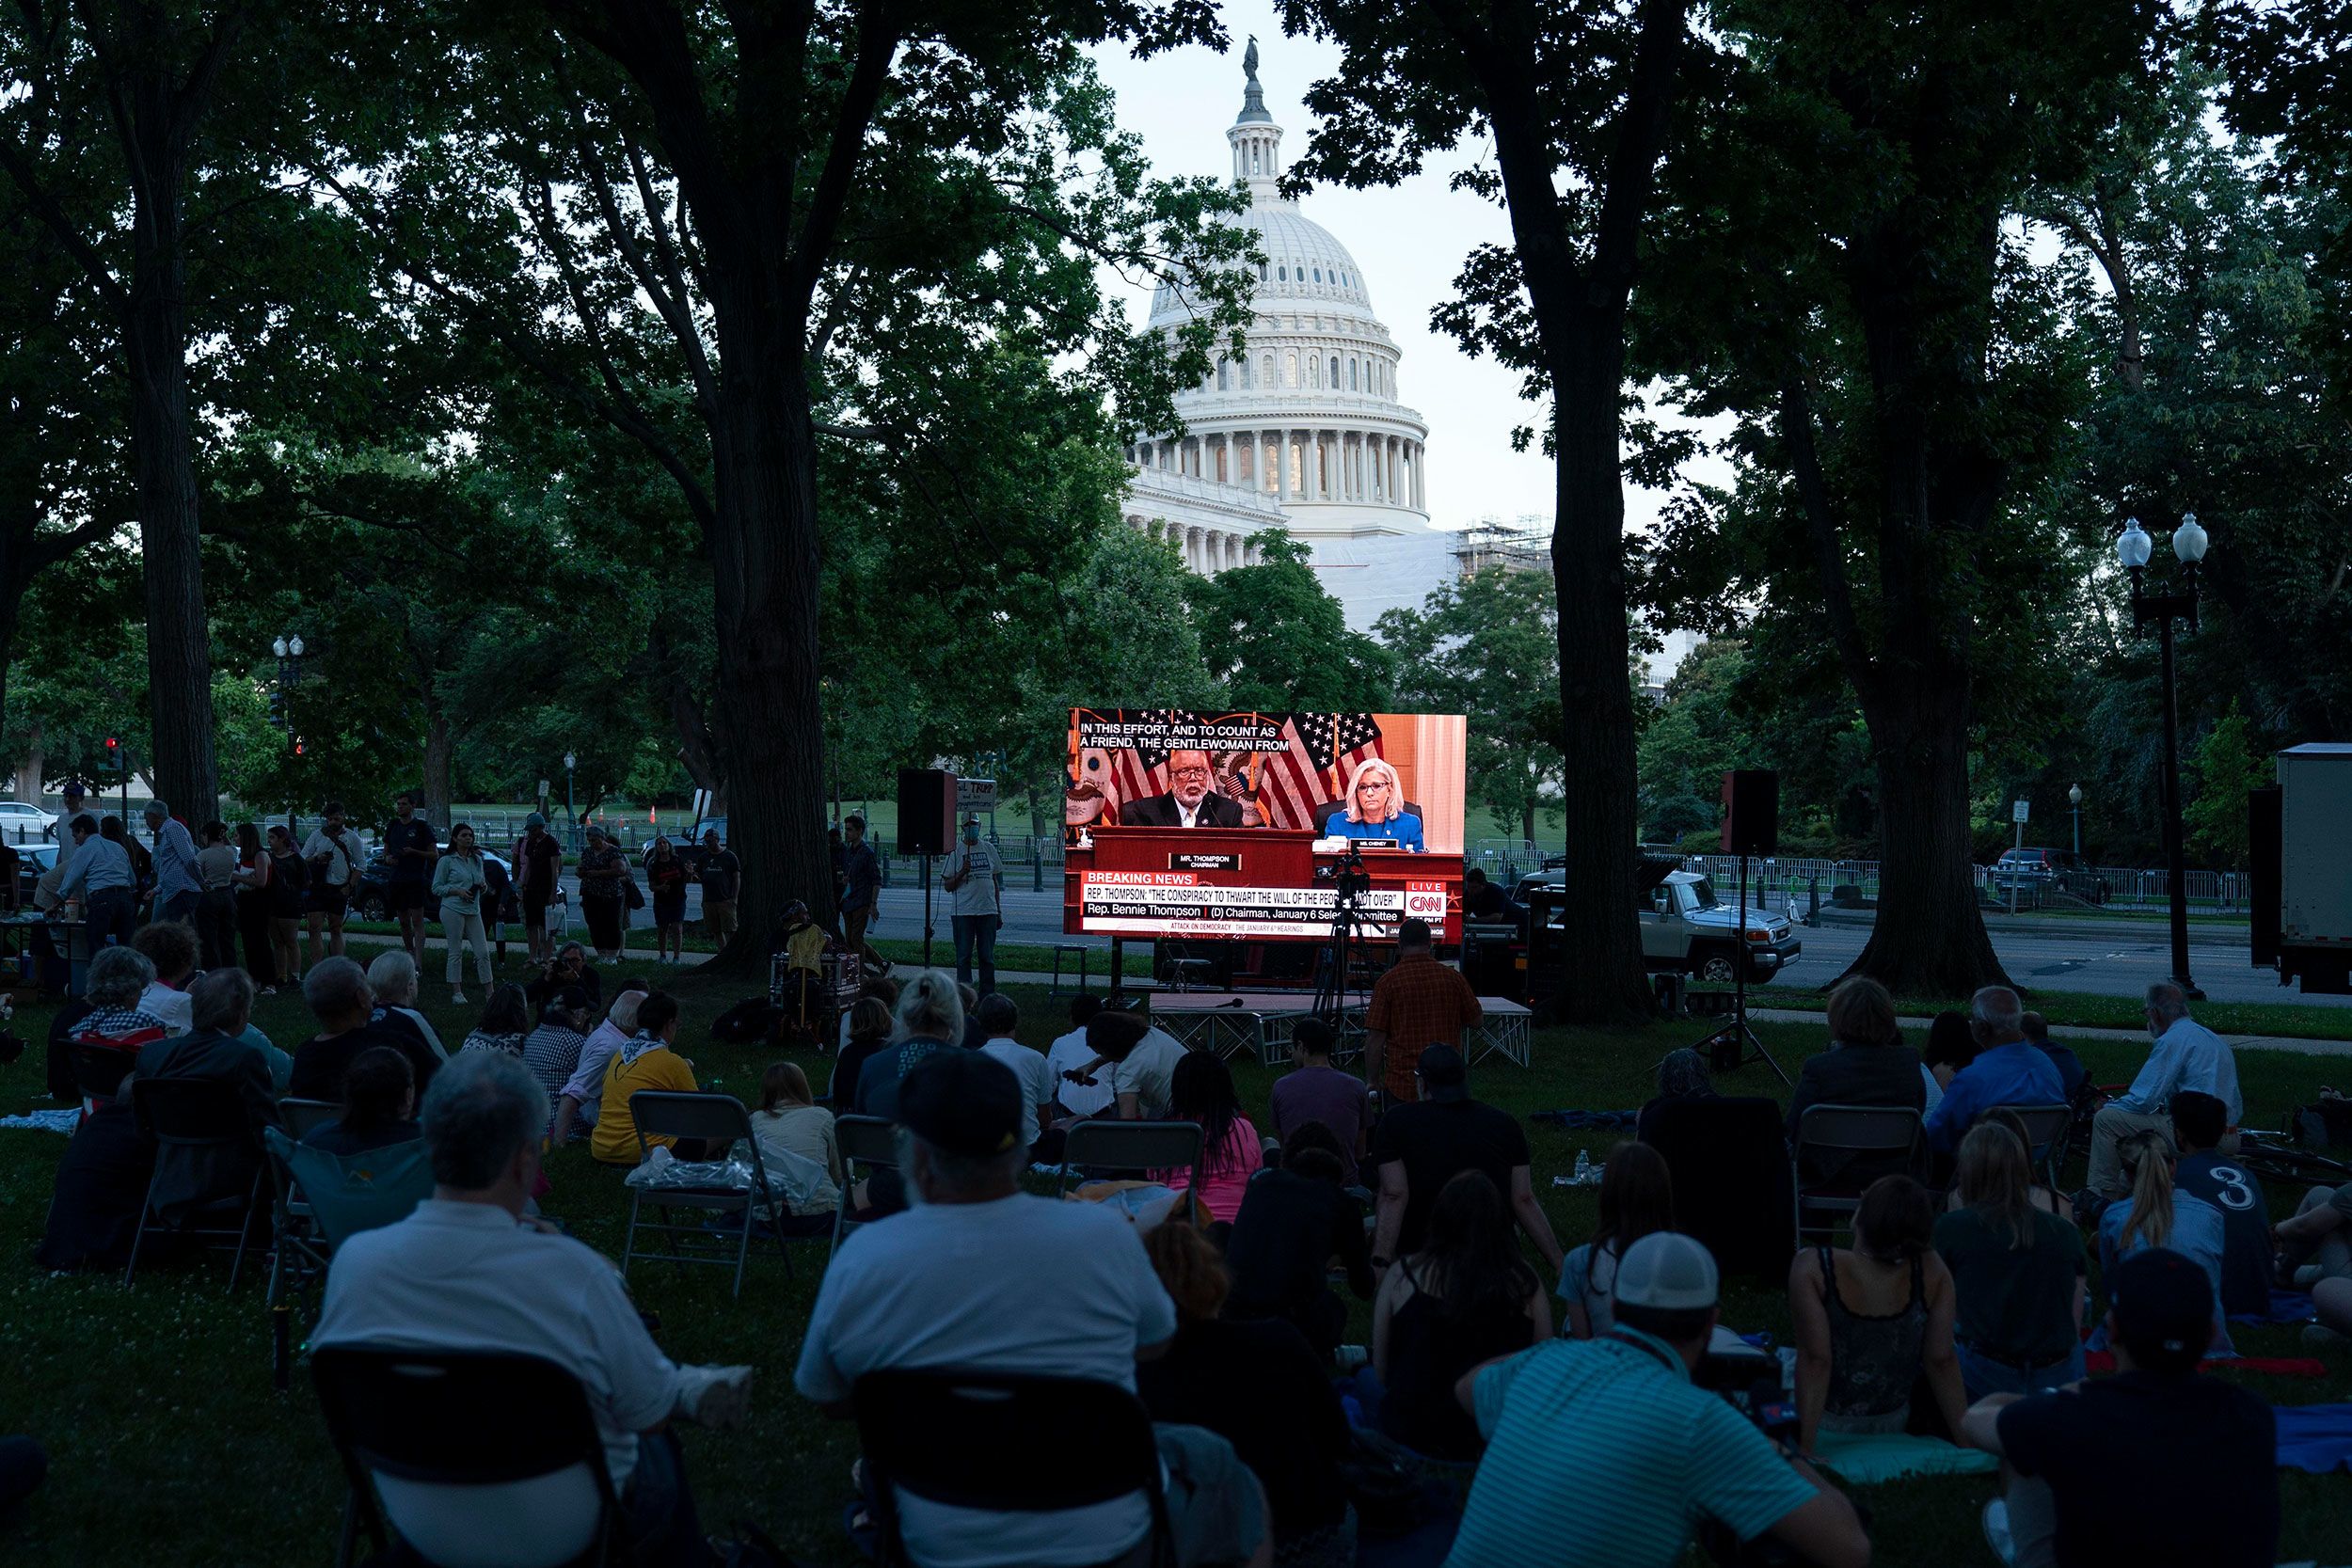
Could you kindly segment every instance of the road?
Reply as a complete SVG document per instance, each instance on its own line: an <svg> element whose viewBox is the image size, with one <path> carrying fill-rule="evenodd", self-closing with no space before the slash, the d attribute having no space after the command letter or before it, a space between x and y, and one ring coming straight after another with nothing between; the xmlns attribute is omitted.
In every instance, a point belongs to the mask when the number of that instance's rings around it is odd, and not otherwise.
<svg viewBox="0 0 2352 1568"><path fill-rule="evenodd" d="M2144 933L1993 931L1993 943L2012 979L2028 988L2134 996L2169 973L2169 938L2159 925ZM2277 987L2274 974L2249 966L2247 946L2197 942L2193 932L2190 958L2193 976L2211 1000L2234 1002L2299 1001L2352 1007L2352 997L2309 997ZM1000 942L1038 945L1072 941L1106 952L1109 939L1068 937L1062 932L1062 897L1058 879L1051 877L1044 892L1031 892L1023 877L1009 883L1004 895L1005 921ZM1762 991L1783 989L1817 990L1844 971L1867 941L1867 927L1827 926L1801 931L1802 957ZM882 939L919 940L922 932L923 890L903 883L882 890L879 916L868 934ZM933 921L942 957L951 957L950 897L934 892ZM689 890L688 918L699 920L699 887ZM650 910L635 911L632 927L650 927Z"/></svg>

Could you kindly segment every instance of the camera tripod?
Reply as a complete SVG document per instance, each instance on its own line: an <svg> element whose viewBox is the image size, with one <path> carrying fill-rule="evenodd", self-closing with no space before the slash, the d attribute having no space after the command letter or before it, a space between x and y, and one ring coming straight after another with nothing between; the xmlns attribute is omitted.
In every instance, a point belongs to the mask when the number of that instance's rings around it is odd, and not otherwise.
<svg viewBox="0 0 2352 1568"><path fill-rule="evenodd" d="M1697 1043L1696 1048L1708 1053L1711 1069L1724 1072L1761 1059L1788 1087L1792 1081L1748 1023L1745 997L1749 960L1747 954L1747 891L1748 855L1739 856L1738 905L1732 945L1735 995L1733 1017Z"/></svg>
<svg viewBox="0 0 2352 1568"><path fill-rule="evenodd" d="M1364 940L1358 929L1374 922L1359 909L1358 898L1370 888L1370 879L1359 850L1351 847L1334 868L1333 883L1336 895L1331 932L1327 943L1327 962L1311 1008L1313 1014L1328 1022L1336 1037L1343 1036L1350 969Z"/></svg>

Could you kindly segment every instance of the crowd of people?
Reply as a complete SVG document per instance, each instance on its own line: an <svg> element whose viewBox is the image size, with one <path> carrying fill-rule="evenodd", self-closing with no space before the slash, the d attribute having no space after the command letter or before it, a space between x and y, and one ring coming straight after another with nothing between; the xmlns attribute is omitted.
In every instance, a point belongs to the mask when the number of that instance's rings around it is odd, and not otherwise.
<svg viewBox="0 0 2352 1568"><path fill-rule="evenodd" d="M2273 1230L2259 1182L2229 1159L2241 1109L2231 1053L2168 985L2148 993L2152 1054L2130 1089L2094 1109L2079 1065L2004 988L1989 988L1912 1050L1883 989L1851 980L1829 1002L1830 1049L1807 1060L1786 1110L1799 1182L1852 1195L1851 1226L1788 1264L1787 1427L1719 1390L1724 1263L1692 1232L1707 1200L1641 1135L1607 1154L1593 1232L1565 1248L1541 1200L1526 1127L1473 1094L1462 1041L1478 1004L1409 924L1361 1077L1335 1064L1335 1034L1311 1019L1293 1030L1290 1068L1252 1104L1219 1053L1187 1049L1139 1011L1081 995L1045 1050L1024 1043L1020 1004L989 987L991 949L974 934L981 988L939 970L873 975L840 1019L822 1095L798 1061L769 1064L748 1120L787 1239L848 1232L825 1272L792 1378L829 1415L854 1415L861 1378L896 1370L1086 1379L1129 1395L1152 1424L1168 1529L1183 1564L1352 1564L1366 1530L1367 1473L1401 1475L1379 1526L1453 1567L1675 1563L1689 1544L1772 1541L1803 1561L1866 1563L1866 1517L1824 1474L1853 1443L1910 1436L1999 1456L2004 1482L1986 1531L2011 1562L2268 1561L2280 1529L2269 1407L2199 1366L2233 1353L2227 1316L2284 1284L2310 1289L2328 1332L2352 1332L2352 1188L2314 1195ZM362 966L340 952L340 914L324 911L298 984L315 1031L286 1052L251 1026L261 974L210 958L211 833L154 832L190 884L156 882L157 917L95 952L85 996L61 1011L51 1087L86 1109L61 1166L40 1260L58 1270L119 1261L152 1201L166 1220L251 1184L254 1153L157 1151L131 1116L139 1081L228 1083L252 1137L318 1101L301 1143L341 1160L414 1145L432 1180L412 1212L337 1250L312 1344L522 1351L572 1370L589 1395L635 1561L713 1562L672 1422L739 1418L750 1369L676 1365L660 1348L612 1265L545 1214L547 1151L584 1142L580 1180L613 1180L662 1146L682 1162L726 1155L638 1129L631 1096L701 1086L678 1001L590 952L533 934L534 979L501 982L483 953L488 883L468 833L440 851L408 807L386 833L404 920L440 901L453 992L471 951L484 1006L453 1050L416 1006L417 955L404 944ZM914 1561L993 1568L1140 1563L1157 1526L1144 1493L1026 1515L915 1495L860 1466L852 1531L895 1530ZM1185 1122L1200 1130L1196 1166L1091 1175L1076 1203L1028 1190L1083 1124ZM232 856L226 887L267 899L274 875L346 886L360 866L334 813L309 844ZM1805 1112L1817 1105L1899 1107L1920 1115L1921 1154L1806 1148ZM2017 1107L2074 1106L2092 1129L2090 1182L2062 1195ZM74 893L115 927L126 850L95 828ZM2130 1486L2201 1485L2228 1528L2121 1507ZM892 1122L896 1158L863 1180L844 1164L840 1116ZM1704 1060L1675 1053L1645 1114L1712 1096ZM527 844L516 857L526 898L564 860ZM297 918L266 902L265 956L294 946ZM647 876L664 928L677 879L657 847ZM90 1047L119 1052L120 1083L94 1081ZM581 880L606 875L616 846L592 840ZM2093 1354L2121 1370L2085 1381Z"/></svg>

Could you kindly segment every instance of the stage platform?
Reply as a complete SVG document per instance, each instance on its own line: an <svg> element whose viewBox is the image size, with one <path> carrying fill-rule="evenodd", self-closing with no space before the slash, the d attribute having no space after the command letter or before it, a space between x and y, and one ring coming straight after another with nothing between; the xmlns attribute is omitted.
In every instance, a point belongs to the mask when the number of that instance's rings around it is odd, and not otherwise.
<svg viewBox="0 0 2352 1568"><path fill-rule="evenodd" d="M1264 1065L1279 1067L1289 1059L1291 1029L1298 1020L1314 1016L1312 992L1260 990L1237 991L1161 990L1151 994L1150 1010L1155 1023L1188 1048L1213 1050L1225 1058L1248 1050ZM1466 1054L1472 1065L1497 1053L1522 1069L1532 1064L1532 1013L1525 1006L1501 997L1480 997L1484 1019L1465 1037ZM1356 992L1347 1000L1334 1062L1347 1062L1361 1054L1369 992Z"/></svg>

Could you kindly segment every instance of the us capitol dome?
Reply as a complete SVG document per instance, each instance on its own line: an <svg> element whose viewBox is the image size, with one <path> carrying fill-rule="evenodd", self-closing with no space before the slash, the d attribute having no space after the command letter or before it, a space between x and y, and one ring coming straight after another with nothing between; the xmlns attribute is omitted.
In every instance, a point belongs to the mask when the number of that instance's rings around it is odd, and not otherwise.
<svg viewBox="0 0 2352 1568"><path fill-rule="evenodd" d="M1235 178L1250 198L1245 216L1263 254L1243 355L1219 356L1208 377L1174 399L1185 434L1140 440L1126 451L1136 467L1122 508L1127 526L1175 542L1188 569L1206 575L1260 560L1258 534L1275 528L1310 546L1317 576L1360 630L1391 605L1419 609L1427 592L1454 571L1454 537L1429 528L1425 466L1426 422L1398 397L1399 350L1375 314L1362 269L1344 245L1279 193L1280 129L1264 106L1253 40L1247 55L1245 105L1227 133ZM1170 332L1193 318L1183 292L1164 284L1153 294L1149 325Z"/></svg>

